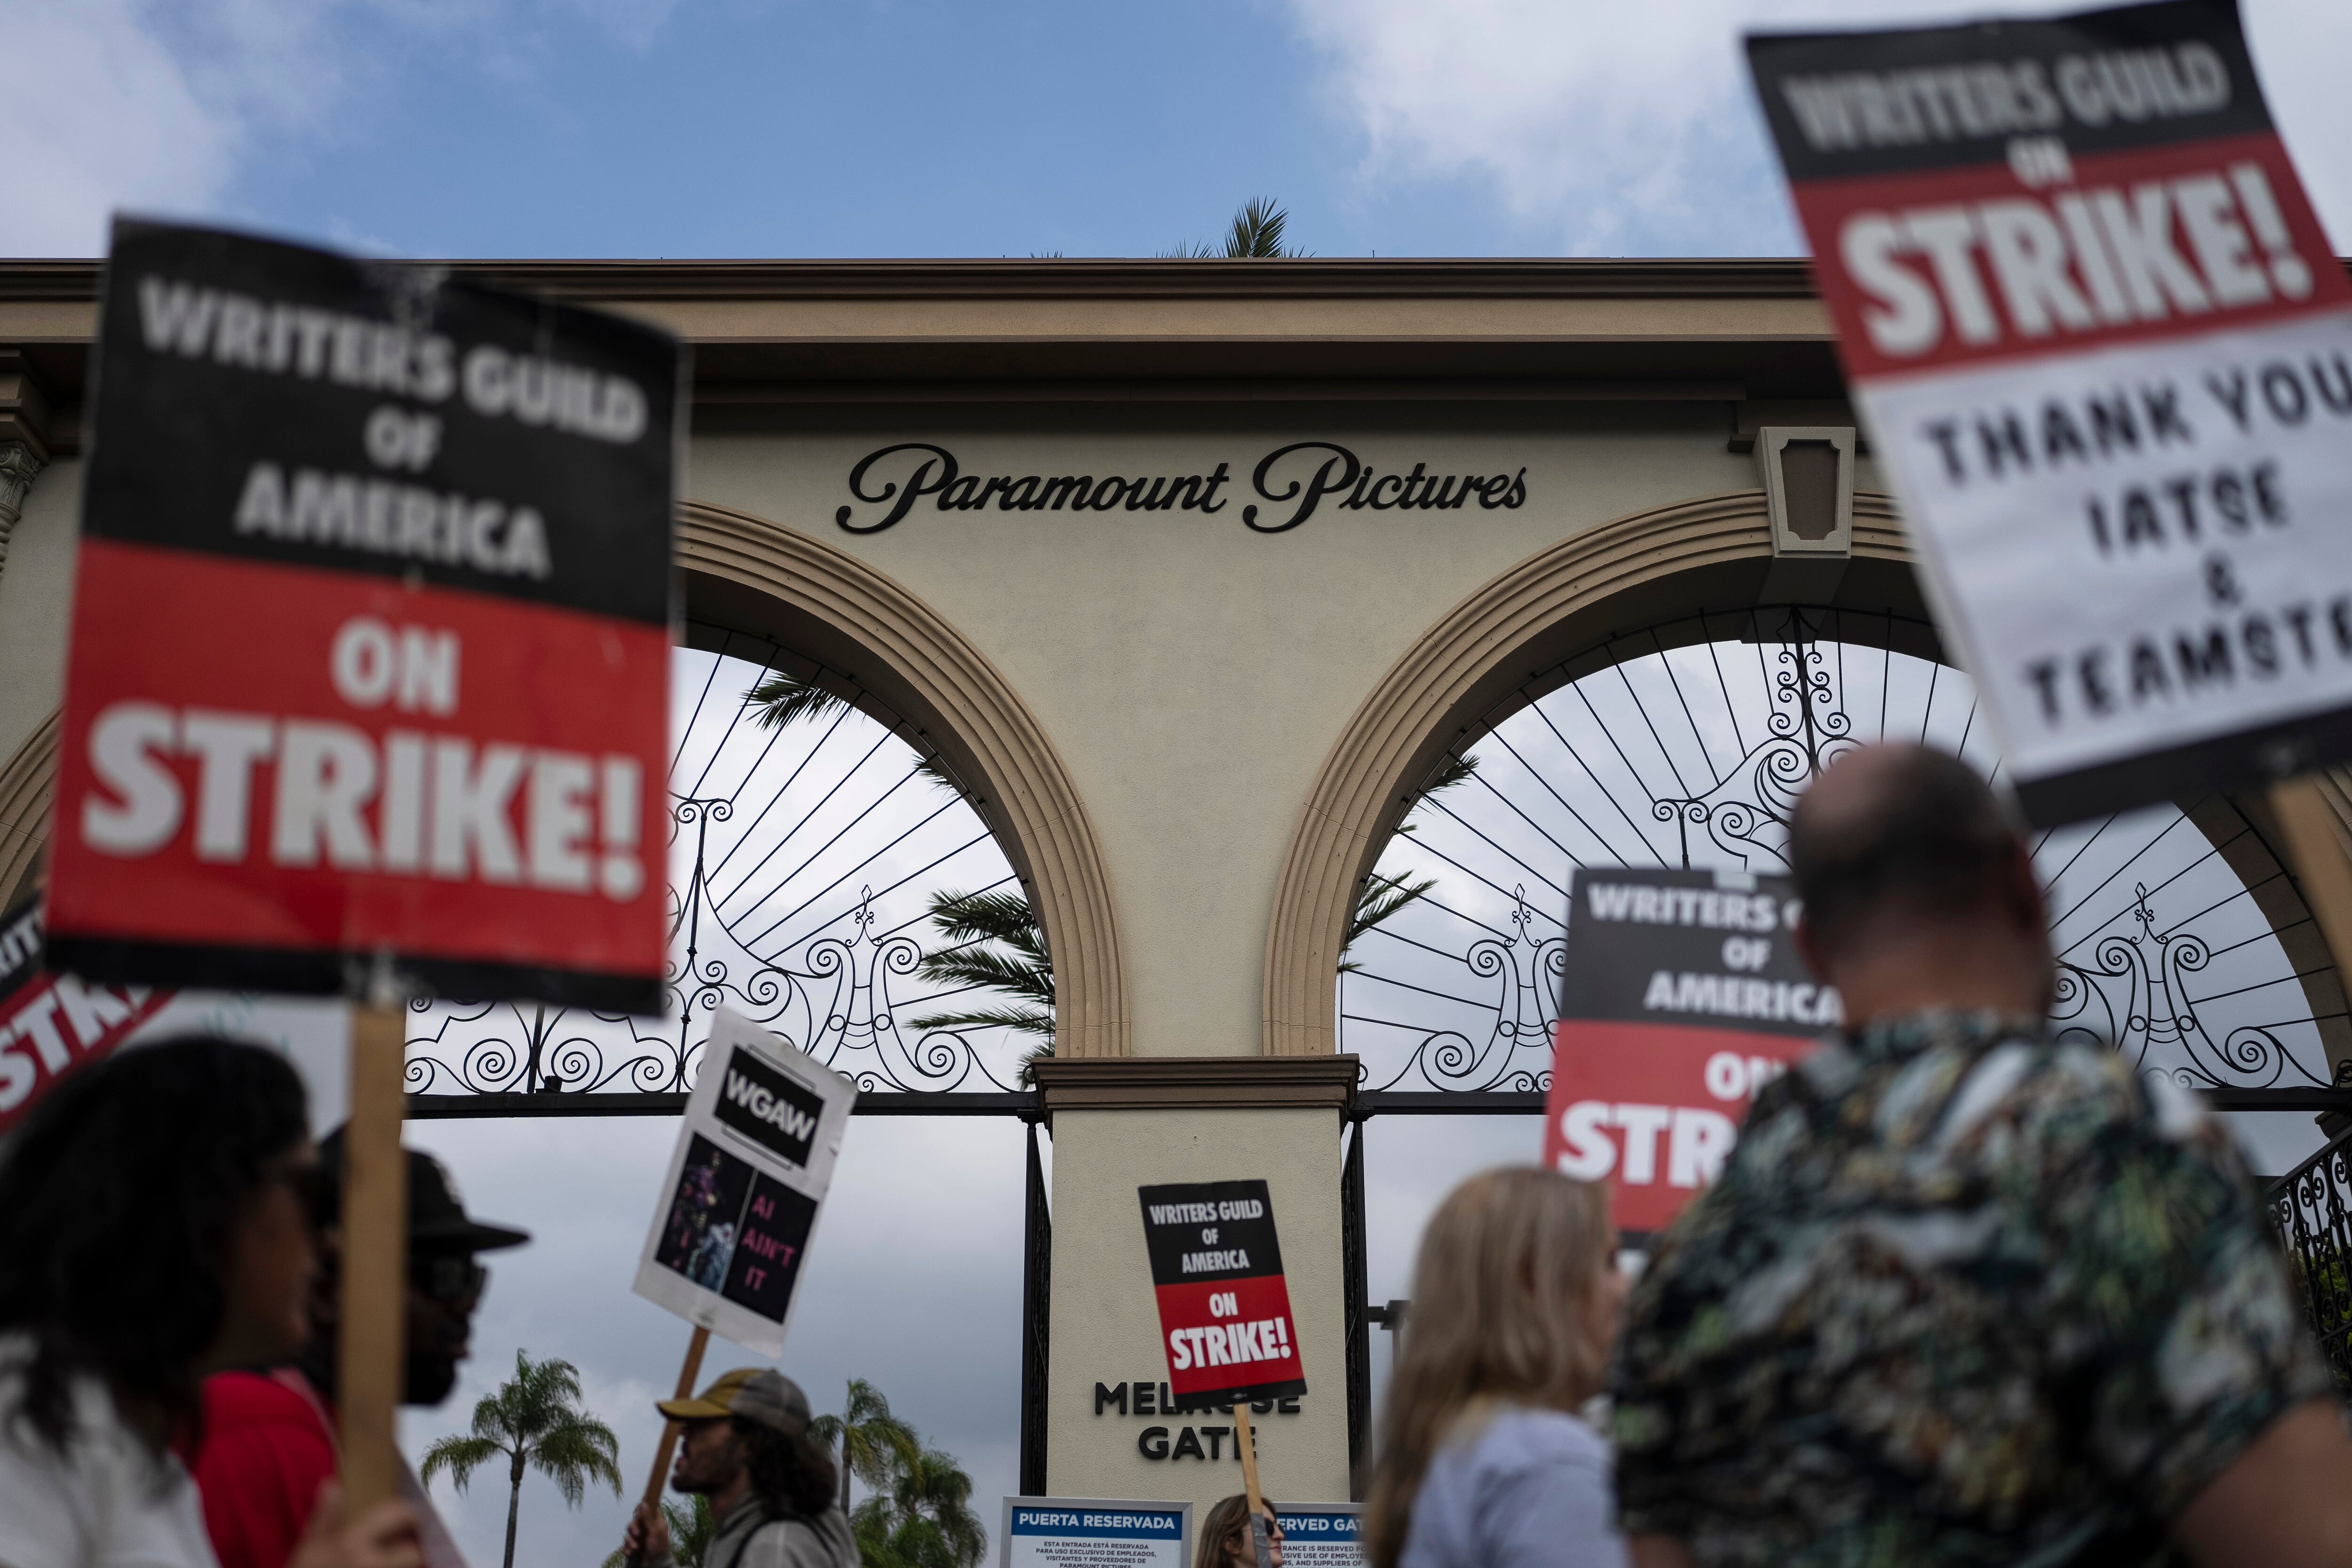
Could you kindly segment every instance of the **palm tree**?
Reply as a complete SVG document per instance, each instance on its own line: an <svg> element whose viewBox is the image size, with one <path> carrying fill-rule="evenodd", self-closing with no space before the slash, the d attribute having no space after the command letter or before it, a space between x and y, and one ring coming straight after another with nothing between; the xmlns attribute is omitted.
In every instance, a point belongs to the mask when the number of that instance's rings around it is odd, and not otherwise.
<svg viewBox="0 0 2352 1568"><path fill-rule="evenodd" d="M708 1549L716 1530L716 1520L706 1494L691 1494L685 1505L665 1499L660 1505L669 1529L672 1554L680 1568L702 1568ZM623 1568L626 1552L616 1548L604 1562L601 1568Z"/></svg>
<svg viewBox="0 0 2352 1568"><path fill-rule="evenodd" d="M560 1358L535 1363L519 1349L514 1376L477 1404L472 1415L472 1435L444 1436L426 1449L420 1474L427 1488L436 1473L446 1469L461 1494L474 1471L503 1454L509 1461L510 1497L506 1533L504 1568L513 1568L520 1488L527 1468L535 1468L555 1483L570 1506L580 1506L589 1479L602 1480L618 1496L621 1490L615 1435L604 1422L576 1407L582 1395L576 1368Z"/></svg>
<svg viewBox="0 0 2352 1568"><path fill-rule="evenodd" d="M1173 258L1300 258L1307 253L1295 249L1286 249L1281 245L1288 214L1272 197L1255 197L1238 210L1222 246L1181 244L1167 255Z"/></svg>
<svg viewBox="0 0 2352 1568"><path fill-rule="evenodd" d="M1426 897L1437 885L1434 878L1408 883L1408 873L1384 874L1374 871L1360 889L1341 950L1340 973L1359 972L1362 964L1346 956L1360 938L1384 923L1404 909ZM1475 775L1480 763L1476 755L1446 755L1407 812ZM1408 822L1399 827L1400 834L1414 834L1419 825Z"/></svg>
<svg viewBox="0 0 2352 1568"><path fill-rule="evenodd" d="M822 1446L839 1448L841 1462L842 1507L848 1512L852 1474L877 1489L887 1487L899 1471L919 1462L922 1452L919 1440L910 1426L891 1414L886 1395L865 1379L852 1379L848 1384L843 1415L822 1415L810 1423L810 1436Z"/></svg>
<svg viewBox="0 0 2352 1568"><path fill-rule="evenodd" d="M856 1510L852 1527L866 1568L974 1568L986 1550L984 1524L970 1505L972 1481L952 1457L935 1449L922 1449L911 1462L900 1465L887 1489L871 1497Z"/></svg>

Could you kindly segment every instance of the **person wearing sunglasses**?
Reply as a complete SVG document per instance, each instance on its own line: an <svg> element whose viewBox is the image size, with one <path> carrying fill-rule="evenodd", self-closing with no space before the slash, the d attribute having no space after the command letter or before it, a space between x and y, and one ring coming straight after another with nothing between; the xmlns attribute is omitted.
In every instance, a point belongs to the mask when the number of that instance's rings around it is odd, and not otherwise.
<svg viewBox="0 0 2352 1568"><path fill-rule="evenodd" d="M318 1481L337 1469L335 1402L340 1291L339 1247L343 1135L340 1129L321 1142L311 1202L322 1259L310 1303L311 1337L293 1362L231 1370L208 1379L204 1389L207 1440L194 1468L209 1534L221 1568L284 1568L303 1533ZM530 1239L523 1231L478 1221L467 1214L445 1168L428 1153L408 1149L408 1254L403 1402L414 1405L437 1405L450 1394L469 1346L471 1322L489 1275L478 1254L521 1246ZM403 1495L415 1510L426 1568L464 1568L452 1540L415 1479L404 1470Z"/></svg>

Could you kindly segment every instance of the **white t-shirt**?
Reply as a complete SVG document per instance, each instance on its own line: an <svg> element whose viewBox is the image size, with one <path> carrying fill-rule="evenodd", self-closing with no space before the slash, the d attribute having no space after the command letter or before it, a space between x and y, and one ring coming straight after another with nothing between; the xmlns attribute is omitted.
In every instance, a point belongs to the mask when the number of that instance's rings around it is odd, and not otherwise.
<svg viewBox="0 0 2352 1568"><path fill-rule="evenodd" d="M167 1456L159 1464L121 1419L109 1393L93 1378L78 1379L73 1390L74 1430L63 1458L17 1416L22 1393L21 1367L30 1355L30 1343L23 1335L0 1336L0 1568L218 1568L205 1529L198 1491L177 1458Z"/></svg>

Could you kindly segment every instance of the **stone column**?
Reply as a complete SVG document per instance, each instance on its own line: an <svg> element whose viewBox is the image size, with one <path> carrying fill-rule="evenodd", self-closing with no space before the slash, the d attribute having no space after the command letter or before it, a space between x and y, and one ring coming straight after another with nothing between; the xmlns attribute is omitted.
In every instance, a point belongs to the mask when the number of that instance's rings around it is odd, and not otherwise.
<svg viewBox="0 0 2352 1568"><path fill-rule="evenodd" d="M42 457L28 441L20 440L0 440L0 574L5 572L9 542L32 483L45 464Z"/></svg>

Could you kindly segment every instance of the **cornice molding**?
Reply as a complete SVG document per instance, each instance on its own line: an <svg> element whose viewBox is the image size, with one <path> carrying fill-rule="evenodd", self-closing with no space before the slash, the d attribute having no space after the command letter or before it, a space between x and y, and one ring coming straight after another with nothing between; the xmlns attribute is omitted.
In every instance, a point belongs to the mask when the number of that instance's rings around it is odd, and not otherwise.
<svg viewBox="0 0 2352 1568"><path fill-rule="evenodd" d="M1328 1110L1344 1114L1354 1107L1359 1079L1359 1059L1353 1056L1223 1056L1084 1060L1047 1058L1033 1067L1043 1109L1048 1113L1074 1110Z"/></svg>

